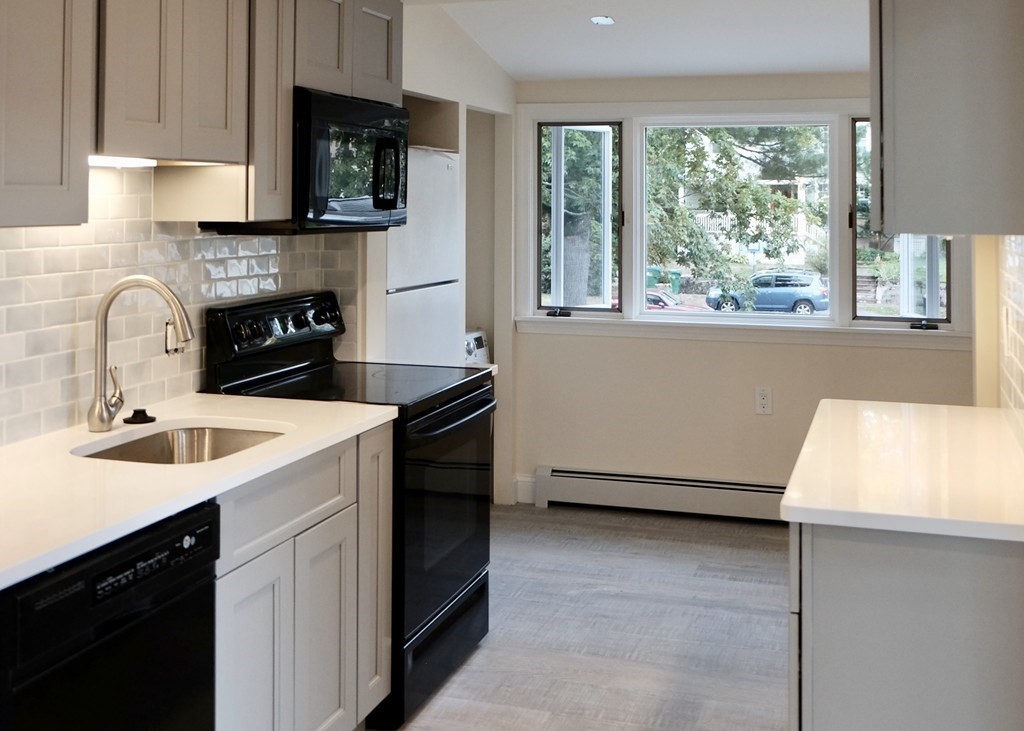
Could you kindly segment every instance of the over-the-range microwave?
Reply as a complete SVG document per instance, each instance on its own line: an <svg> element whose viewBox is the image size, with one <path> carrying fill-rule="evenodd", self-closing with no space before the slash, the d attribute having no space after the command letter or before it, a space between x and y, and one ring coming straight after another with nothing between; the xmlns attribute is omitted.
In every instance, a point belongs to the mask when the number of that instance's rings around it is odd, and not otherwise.
<svg viewBox="0 0 1024 731"><path fill-rule="evenodd" d="M230 222L199 222L201 228L224 234L257 233L288 235L337 231L360 231L381 230L406 223L406 205L409 114L404 108L295 86L293 112L292 217L286 221Z"/></svg>

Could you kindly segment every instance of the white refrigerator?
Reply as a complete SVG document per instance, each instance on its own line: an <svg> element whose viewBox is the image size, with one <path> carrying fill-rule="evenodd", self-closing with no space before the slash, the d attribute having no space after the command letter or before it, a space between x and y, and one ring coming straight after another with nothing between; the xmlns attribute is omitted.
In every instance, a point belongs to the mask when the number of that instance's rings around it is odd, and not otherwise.
<svg viewBox="0 0 1024 731"><path fill-rule="evenodd" d="M465 362L465 255L463 207L460 202L459 158L457 153L413 147L408 154L407 224L389 229L387 242L386 359L390 362L435 365L459 365Z"/></svg>

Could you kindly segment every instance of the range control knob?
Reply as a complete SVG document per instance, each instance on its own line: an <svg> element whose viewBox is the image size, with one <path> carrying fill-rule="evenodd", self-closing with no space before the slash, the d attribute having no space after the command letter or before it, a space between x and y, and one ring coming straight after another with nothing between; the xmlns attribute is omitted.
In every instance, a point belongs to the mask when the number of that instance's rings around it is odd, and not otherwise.
<svg viewBox="0 0 1024 731"><path fill-rule="evenodd" d="M305 312L296 312L292 317L292 322L296 330L303 329L309 326L308 319Z"/></svg>
<svg viewBox="0 0 1024 731"><path fill-rule="evenodd" d="M336 319L329 305L313 310L312 320L315 325L321 326L332 322Z"/></svg>
<svg viewBox="0 0 1024 731"><path fill-rule="evenodd" d="M232 330L235 340L240 344L246 344L250 338L249 323L244 321L240 321L233 325Z"/></svg>

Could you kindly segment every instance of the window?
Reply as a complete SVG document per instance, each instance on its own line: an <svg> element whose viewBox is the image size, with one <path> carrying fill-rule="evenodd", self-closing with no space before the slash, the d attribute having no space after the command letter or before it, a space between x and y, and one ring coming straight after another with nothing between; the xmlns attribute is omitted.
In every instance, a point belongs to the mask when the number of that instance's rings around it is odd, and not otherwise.
<svg viewBox="0 0 1024 731"><path fill-rule="evenodd" d="M932 235L902 234L887 237L874 235L871 229L872 184L871 179L871 136L870 121L856 118L853 122L854 132L854 200L851 205L851 224L855 230L854 268L855 284L853 288L855 318L867 320L901 320L949 322L950 239Z"/></svg>
<svg viewBox="0 0 1024 731"><path fill-rule="evenodd" d="M829 130L827 125L779 125L775 126L648 126L645 135L645 231L647 274L646 287L667 288L692 310L768 312L826 316L828 309L827 281L829 260Z"/></svg>
<svg viewBox="0 0 1024 731"><path fill-rule="evenodd" d="M621 260L620 145L620 124L541 124L538 129L539 193L538 237L540 248L538 275L538 308L545 309L599 308L612 309L619 306L619 277Z"/></svg>
<svg viewBox="0 0 1024 731"><path fill-rule="evenodd" d="M870 127L862 115L864 102L854 100L799 100L783 102L536 104L520 105L518 187L519 230L531 232L530 245L516 248L517 314L542 333L551 321L531 319L535 315L574 316L578 327L560 319L558 327L581 331L634 332L645 337L785 340L800 342L834 330L836 344L846 342L854 329L862 342L887 343L880 331L919 327L923 319L952 335L970 330L971 247L964 241L909 234L887 238L871 234ZM962 347L963 339L935 338L931 348ZM950 282L957 282L958 298L951 297Z"/></svg>

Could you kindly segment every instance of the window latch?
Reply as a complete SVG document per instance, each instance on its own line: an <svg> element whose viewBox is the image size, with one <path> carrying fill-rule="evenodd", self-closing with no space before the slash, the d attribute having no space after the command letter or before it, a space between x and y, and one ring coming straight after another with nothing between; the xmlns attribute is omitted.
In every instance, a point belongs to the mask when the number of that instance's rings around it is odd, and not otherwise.
<svg viewBox="0 0 1024 731"><path fill-rule="evenodd" d="M564 310L560 308L555 308L546 312L546 316L551 317L570 317L572 313L570 310Z"/></svg>
<svg viewBox="0 0 1024 731"><path fill-rule="evenodd" d="M912 329L927 330L938 330L938 326L936 323L932 323L925 320L921 321L912 323L908 326Z"/></svg>

